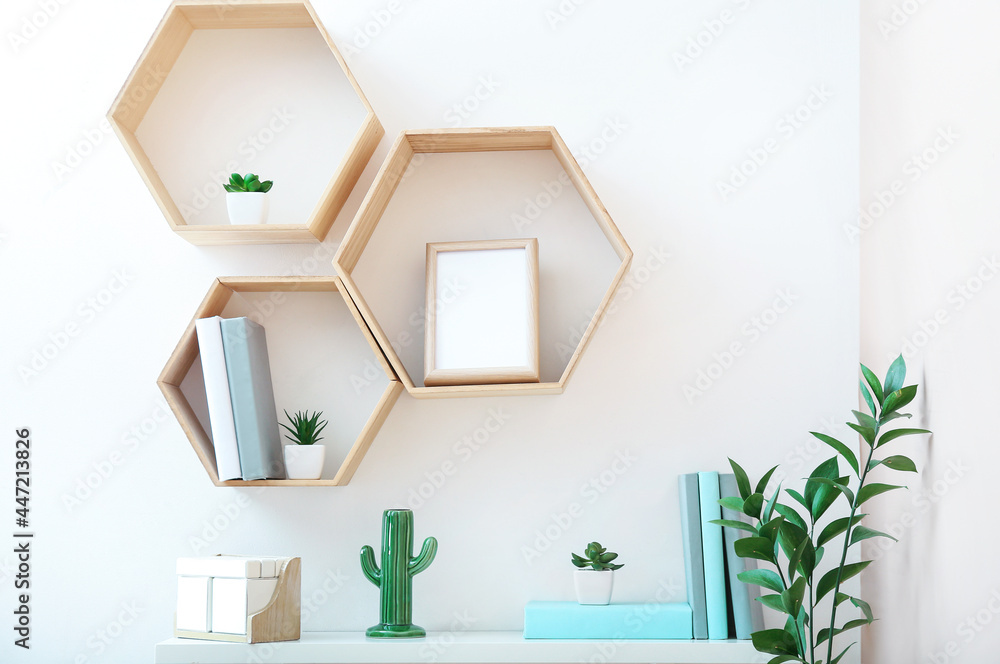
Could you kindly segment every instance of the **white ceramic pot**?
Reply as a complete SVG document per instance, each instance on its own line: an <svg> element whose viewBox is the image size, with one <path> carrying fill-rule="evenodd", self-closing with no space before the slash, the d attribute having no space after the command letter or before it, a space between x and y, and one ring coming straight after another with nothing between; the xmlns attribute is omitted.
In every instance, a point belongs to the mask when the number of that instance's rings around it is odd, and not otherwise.
<svg viewBox="0 0 1000 664"><path fill-rule="evenodd" d="M253 192L227 192L226 199L228 214L231 224L235 225L266 224L269 211L269 193Z"/></svg>
<svg viewBox="0 0 1000 664"><path fill-rule="evenodd" d="M325 458L325 446L320 444L306 445L291 444L284 446L284 456L287 479L313 480L320 478L323 470Z"/></svg>
<svg viewBox="0 0 1000 664"><path fill-rule="evenodd" d="M574 571L574 582L578 603L585 605L610 605L613 589L614 579L614 570L605 570L601 571L590 569L579 569Z"/></svg>

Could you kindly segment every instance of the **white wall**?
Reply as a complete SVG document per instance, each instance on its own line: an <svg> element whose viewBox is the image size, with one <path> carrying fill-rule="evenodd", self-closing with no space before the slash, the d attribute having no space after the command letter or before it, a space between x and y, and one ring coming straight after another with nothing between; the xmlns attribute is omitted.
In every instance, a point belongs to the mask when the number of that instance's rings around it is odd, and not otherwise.
<svg viewBox="0 0 1000 664"><path fill-rule="evenodd" d="M995 563L998 540L990 510L996 483L991 472L1000 458L992 418L1000 394L992 377L999 359L996 338L1000 285L996 282L1000 203L996 194L999 101L995 75L1000 61L1000 49L993 28L1000 19L1000 7L991 2L939 3L879 1L865 4L861 22L862 54L862 206L869 209L883 198L884 212L875 207L859 239L862 253L862 356L884 367L889 356L902 352L911 361L912 380L922 383L922 423L936 434L929 440L916 439L901 444L898 451L912 455L922 472L906 492L891 493L875 504L872 526L897 534L901 543L880 550L869 547L865 554L879 559L862 583L883 617L866 636L866 659L887 664L926 662L939 664L995 662L1000 636L995 624L1000 608L1000 573ZM885 190L898 181L896 194Z"/></svg>
<svg viewBox="0 0 1000 664"><path fill-rule="evenodd" d="M152 645L171 633L174 558L194 553L198 538L212 539L202 551L301 554L307 599L334 573L344 584L309 613L308 630L360 630L376 621L378 594L359 573L358 548L378 542L381 510L402 503L448 461L459 469L416 512L417 535L440 538L439 559L415 581L415 621L431 629L448 629L459 615L473 619L473 629L519 629L524 601L572 597L569 552L596 538L620 552L625 564L615 589L619 600L651 599L663 583L684 598L676 475L701 469L723 469L730 454L756 474L781 461L792 479L801 476L824 457L808 444L808 430L836 430L856 401L859 250L840 229L858 206L858 11L855 3L661 2L361 2L319 1L315 4L386 127L387 135L316 260L314 246L194 248L170 231L144 185L101 119L166 7L166 2L69 1L28 43L0 48L5 89L16 90L17 104L6 105L4 175L13 209L0 220L0 276L4 281L2 431L29 425L34 435L34 661L3 640L3 661L148 662ZM166 416L154 380L215 275L332 273L329 261L392 139L401 129L456 125L554 124L580 157L589 178L635 252L634 270L563 396L421 402L403 395L351 484L345 488L245 490L212 487L174 418ZM80 329L36 375L23 380L17 371L71 322ZM584 513L530 562L523 551L575 502ZM767 161L725 198L717 184L767 148ZM499 411L507 421L477 452L459 444ZM121 461L79 505L64 501L112 457ZM8 2L3 24L12 31L37 10L35 2ZM52 166L92 139L96 144L79 164L57 175ZM554 318L571 339L586 297ZM700 396L684 396L702 371L717 376ZM418 284L400 289L402 310L420 305ZM11 496L11 466L0 472L0 495ZM687 63L676 60L698 38L706 44ZM128 284L114 294L104 290L123 270ZM9 616L11 593L0 593L0 611ZM452 106L466 101L475 110L460 116ZM362 36L377 14L387 23ZM734 343L743 350L731 362L724 356ZM87 298L111 298L97 312ZM533 170L536 192L546 176Z"/></svg>

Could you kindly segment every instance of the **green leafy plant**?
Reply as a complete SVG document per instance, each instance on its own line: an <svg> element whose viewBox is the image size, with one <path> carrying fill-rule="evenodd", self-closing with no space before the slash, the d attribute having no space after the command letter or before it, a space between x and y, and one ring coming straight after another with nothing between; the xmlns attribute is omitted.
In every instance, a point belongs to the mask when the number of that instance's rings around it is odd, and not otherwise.
<svg viewBox="0 0 1000 664"><path fill-rule="evenodd" d="M241 176L237 173L232 173L230 179L229 183L223 185L226 191L231 193L250 192L255 192L266 193L273 187L273 181L269 180L261 182L256 174L248 173L244 176Z"/></svg>
<svg viewBox="0 0 1000 664"><path fill-rule="evenodd" d="M320 421L322 411L314 412L311 416L307 412L297 412L293 418L286 409L284 412L291 425L281 424L290 434L285 437L299 445L312 445L323 439L319 435L328 424L326 420Z"/></svg>
<svg viewBox="0 0 1000 664"><path fill-rule="evenodd" d="M616 564L612 562L618 557L618 553L609 552L597 542L592 542L587 545L583 556L572 553L572 561L575 566L579 568L585 568L589 567L596 571L615 570L622 568L623 564Z"/></svg>
<svg viewBox="0 0 1000 664"><path fill-rule="evenodd" d="M775 656L768 663L838 664L855 642L834 655L834 640L841 634L874 622L874 615L868 602L841 592L842 583L860 574L873 561L847 562L849 548L867 539L883 537L897 541L891 535L860 525L862 505L874 497L903 486L869 482L869 472L880 466L899 472L918 472L913 461L902 455L883 456L885 445L901 437L932 432L923 429L905 428L884 429L891 422L912 416L900 411L916 397L917 385L903 387L906 369L902 355L893 362L882 384L868 367L861 365L860 392L871 414L853 410L856 421L846 423L864 442L861 463L850 446L826 434L810 433L838 453L818 466L806 480L804 491L784 490L795 502L780 502L781 484L769 498L763 494L777 466L768 471L754 486L745 471L730 458L741 496L722 498L720 504L750 517L751 523L719 519L713 523L749 533L734 544L737 556L767 562L775 569L759 568L740 572L738 579L772 592L758 598L764 605L787 616L784 629L768 629L752 633L752 642L757 651ZM838 564L817 578L818 569L827 549L839 554ZM837 624L838 609L848 603L860 611L861 617ZM845 500L848 516L823 520L825 514L839 499ZM817 608L824 599L829 600L829 626L818 629ZM817 658L826 646L826 659ZM847 465L841 475L841 462Z"/></svg>

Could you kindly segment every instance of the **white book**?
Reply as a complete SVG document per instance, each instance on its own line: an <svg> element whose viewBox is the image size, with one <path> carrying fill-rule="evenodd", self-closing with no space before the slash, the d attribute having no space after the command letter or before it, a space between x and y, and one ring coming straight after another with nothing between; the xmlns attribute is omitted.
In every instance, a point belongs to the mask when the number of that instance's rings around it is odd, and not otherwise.
<svg viewBox="0 0 1000 664"><path fill-rule="evenodd" d="M247 617L263 610L270 601L277 587L278 579L257 579L213 578L212 583L212 607L211 618L214 633L246 634Z"/></svg>
<svg viewBox="0 0 1000 664"><path fill-rule="evenodd" d="M180 630L202 632L211 632L211 625L212 583L209 577L180 576L178 582L176 628Z"/></svg>
<svg viewBox="0 0 1000 664"><path fill-rule="evenodd" d="M176 573L180 576L194 576L240 578L261 578L262 564L260 559L237 556L211 556L209 557L190 557L177 559Z"/></svg>
<svg viewBox="0 0 1000 664"><path fill-rule="evenodd" d="M237 480L242 478L233 411L221 329L221 317L216 316L197 320L196 329L209 413L210 425L215 452L217 468L220 480Z"/></svg>

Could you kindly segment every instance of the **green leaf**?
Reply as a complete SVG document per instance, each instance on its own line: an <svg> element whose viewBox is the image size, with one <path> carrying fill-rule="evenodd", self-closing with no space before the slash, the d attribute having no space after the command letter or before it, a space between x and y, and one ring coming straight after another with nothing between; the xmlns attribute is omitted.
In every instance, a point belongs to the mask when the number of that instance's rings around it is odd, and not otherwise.
<svg viewBox="0 0 1000 664"><path fill-rule="evenodd" d="M780 514L785 520L789 521L800 528L804 531L808 530L808 528L801 516L793 507L779 503L775 503L774 510Z"/></svg>
<svg viewBox="0 0 1000 664"><path fill-rule="evenodd" d="M239 193L241 190L235 186L230 184L225 184L223 185L226 191L232 193Z"/></svg>
<svg viewBox="0 0 1000 664"><path fill-rule="evenodd" d="M260 192L265 193L271 189L273 185L273 181L268 180L261 183Z"/></svg>
<svg viewBox="0 0 1000 664"><path fill-rule="evenodd" d="M925 429L913 428L901 428L886 432L880 437L876 447L880 447L885 444L900 437L911 435L928 434L933 433L930 431Z"/></svg>
<svg viewBox="0 0 1000 664"><path fill-rule="evenodd" d="M751 635L752 642L755 649L759 652L775 655L790 655L794 656L798 654L797 645L793 636L784 630L776 629L769 629L755 632Z"/></svg>
<svg viewBox="0 0 1000 664"><path fill-rule="evenodd" d="M817 603L827 594L834 589L837 582L837 575L839 568L835 568L830 570L821 578L816 587L816 597L815 602ZM840 579L841 583L855 576L865 569L872 561L863 561L858 563L847 564L843 566L843 572Z"/></svg>
<svg viewBox="0 0 1000 664"><path fill-rule="evenodd" d="M817 545L822 546L829 542L847 530L849 526L852 526L860 522L865 515L856 515L853 517L845 517L839 518L829 523L823 530L817 540Z"/></svg>
<svg viewBox="0 0 1000 664"><path fill-rule="evenodd" d="M847 623L833 632L833 637L853 629L870 624L866 619L856 619ZM829 628L824 628L818 633L816 643L817 646L824 641L831 637Z"/></svg>
<svg viewBox="0 0 1000 664"><path fill-rule="evenodd" d="M853 504L854 498L854 493L847 487L848 479L846 476L835 480L830 480L826 478L812 478L812 481L826 485L836 492L843 493L851 504Z"/></svg>
<svg viewBox="0 0 1000 664"><path fill-rule="evenodd" d="M906 456L898 455L894 455L877 462L873 461L872 463L872 467L881 464L886 466L893 470L904 472L918 472L914 462Z"/></svg>
<svg viewBox="0 0 1000 664"><path fill-rule="evenodd" d="M785 613L785 610L781 595L777 594L773 595L761 595L755 599L768 607L780 613Z"/></svg>
<svg viewBox="0 0 1000 664"><path fill-rule="evenodd" d="M786 556L791 557L805 539L809 539L807 530L801 528L789 522L783 522L778 531L778 540L780 545Z"/></svg>
<svg viewBox="0 0 1000 664"><path fill-rule="evenodd" d="M230 183L237 187L242 189L244 186L244 180L242 176L238 173L232 173L230 179Z"/></svg>
<svg viewBox="0 0 1000 664"><path fill-rule="evenodd" d="M852 533L851 544L852 545L864 540L876 537L885 537L897 542L899 541L894 537L886 533L869 528L865 526L857 526Z"/></svg>
<svg viewBox="0 0 1000 664"><path fill-rule="evenodd" d="M786 655L779 655L769 660L768 660L767 664L783 664L787 662L806 662L798 656L785 654Z"/></svg>
<svg viewBox="0 0 1000 664"><path fill-rule="evenodd" d="M801 540L795 548L789 558L787 570L789 580L795 579L799 566L800 561L807 544L810 544L810 539L807 537ZM789 615L797 615L797 611L788 610ZM800 575L799 581L804 580Z"/></svg>
<svg viewBox="0 0 1000 664"><path fill-rule="evenodd" d="M908 419L912 417L912 415L908 413L893 412L891 413L884 413L879 419L880 425L884 426L887 423L893 420L900 418L906 418Z"/></svg>
<svg viewBox="0 0 1000 664"><path fill-rule="evenodd" d="M877 414L876 406L869 390L863 380L859 380L859 388L865 402L868 406L873 417Z"/></svg>
<svg viewBox="0 0 1000 664"><path fill-rule="evenodd" d="M772 516L775 505L781 489L781 485L780 482L777 488L765 505L762 514L762 519L766 521L770 521Z"/></svg>
<svg viewBox="0 0 1000 664"><path fill-rule="evenodd" d="M798 491L791 489L786 489L786 493L788 494L805 508L808 512L810 504Z"/></svg>
<svg viewBox="0 0 1000 664"><path fill-rule="evenodd" d="M853 642L845 648L841 653L831 660L830 664L838 664L842 658L843 658L853 645L854 645L858 642Z"/></svg>
<svg viewBox="0 0 1000 664"><path fill-rule="evenodd" d="M850 601L863 612L867 621L870 623L874 621L874 618L872 610L869 604L865 601L858 598L850 597Z"/></svg>
<svg viewBox="0 0 1000 664"><path fill-rule="evenodd" d="M778 468L779 466L776 465L769 470L760 480L757 484L756 487L755 493L759 493L763 494L773 474Z"/></svg>
<svg viewBox="0 0 1000 664"><path fill-rule="evenodd" d="M848 426L862 436L865 441L870 445L874 444L875 436L875 431L869 428L860 426L852 422L848 422L847 425Z"/></svg>
<svg viewBox="0 0 1000 664"><path fill-rule="evenodd" d="M884 399L882 387L876 375L867 367L863 364L861 364L861 371L877 402L881 405Z"/></svg>
<svg viewBox="0 0 1000 664"><path fill-rule="evenodd" d="M718 501L721 506L738 513L744 513L744 501L737 497L725 497Z"/></svg>
<svg viewBox="0 0 1000 664"><path fill-rule="evenodd" d="M852 414L854 414L859 425L866 428L876 429L878 425L877 421L872 416L856 410L851 410Z"/></svg>
<svg viewBox="0 0 1000 664"><path fill-rule="evenodd" d="M846 486L848 478L844 477L833 480L823 477L817 478L809 478L807 481L807 492L809 487L810 483L819 484L819 488L815 492L813 503L810 511L812 522L816 523L836 500L841 493L846 494L851 492ZM852 499L848 497L849 502Z"/></svg>
<svg viewBox="0 0 1000 664"><path fill-rule="evenodd" d="M902 486L874 483L863 486L860 490L857 497L857 506L861 505L869 499L876 496L896 489L906 488Z"/></svg>
<svg viewBox="0 0 1000 664"><path fill-rule="evenodd" d="M816 432L809 432L814 436L831 447L840 454L844 458L859 477L859 464L855 453L844 443L828 435Z"/></svg>
<svg viewBox="0 0 1000 664"><path fill-rule="evenodd" d="M918 387L915 385L902 388L886 396L885 403L883 407L883 412L888 413L896 411L910 403L916 395Z"/></svg>
<svg viewBox="0 0 1000 664"><path fill-rule="evenodd" d="M618 557L618 553L609 552L598 555L598 561L602 563L610 563Z"/></svg>
<svg viewBox="0 0 1000 664"><path fill-rule="evenodd" d="M731 458L728 458L729 462L733 470L741 498L745 501L749 498L752 493L749 478L743 468Z"/></svg>
<svg viewBox="0 0 1000 664"><path fill-rule="evenodd" d="M769 539L762 537L747 537L736 540L734 548L737 555L742 558L752 558L774 563L775 559L774 549L774 545Z"/></svg>
<svg viewBox="0 0 1000 664"><path fill-rule="evenodd" d="M806 538L805 543L806 545L803 551L799 564L800 572L806 577L811 578L817 564L817 552L811 540Z"/></svg>
<svg viewBox="0 0 1000 664"><path fill-rule="evenodd" d="M761 511L764 503L764 499L762 494L754 493L747 498L744 503L743 510L744 513L749 516L756 519L760 519L761 515Z"/></svg>
<svg viewBox="0 0 1000 664"><path fill-rule="evenodd" d="M835 479L839 477L839 466L837 461L837 457L832 457L819 464L809 476L810 479L821 477L831 479ZM804 497L807 502L805 505L811 514L815 498L816 493L823 485L819 483L811 483L807 481L804 492Z"/></svg>
<svg viewBox="0 0 1000 664"><path fill-rule="evenodd" d="M765 523L757 530L760 537L764 537L771 541L773 545L777 540L778 534L781 527L784 522L784 517L779 516Z"/></svg>
<svg viewBox="0 0 1000 664"><path fill-rule="evenodd" d="M782 592L781 596L783 605L787 613L792 616L797 616L802 606L802 602L806 588L806 578L801 576L791 585L790 588Z"/></svg>
<svg viewBox="0 0 1000 664"><path fill-rule="evenodd" d="M903 385L905 378L906 370L905 361L901 353L889 368L885 379L883 383L883 392L887 399L890 394L900 389ZM887 408L884 403L883 410L892 410Z"/></svg>
<svg viewBox="0 0 1000 664"><path fill-rule="evenodd" d="M772 570L762 569L751 569L739 573L737 578L741 581L749 584L758 585L778 593L783 592L784 588L782 581L778 574Z"/></svg>
<svg viewBox="0 0 1000 664"><path fill-rule="evenodd" d="M246 187L247 187L247 191L252 192L258 192L261 187L261 183L257 180L251 180L253 181L248 181Z"/></svg>
<svg viewBox="0 0 1000 664"><path fill-rule="evenodd" d="M711 524L718 525L727 528L731 528L747 532L753 535L757 535L757 529L750 525L741 521L728 520L723 519L709 521Z"/></svg>

